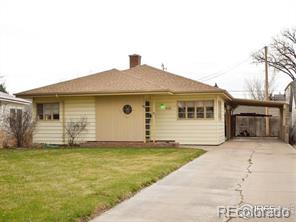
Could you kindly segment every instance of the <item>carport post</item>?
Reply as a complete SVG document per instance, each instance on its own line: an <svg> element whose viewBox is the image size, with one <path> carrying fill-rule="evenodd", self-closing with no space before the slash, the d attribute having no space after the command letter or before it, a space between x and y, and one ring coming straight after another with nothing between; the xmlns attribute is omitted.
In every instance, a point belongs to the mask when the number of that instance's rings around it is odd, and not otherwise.
<svg viewBox="0 0 296 222"><path fill-rule="evenodd" d="M269 94L268 77L268 64L267 60L268 48L267 46L264 47L265 53L264 52L265 56L265 101L268 101L269 99ZM267 116L266 117L265 119L266 123L265 136L269 136L270 134L269 117ZM267 105L265 108L265 115L266 115L270 114L269 113Z"/></svg>
<svg viewBox="0 0 296 222"><path fill-rule="evenodd" d="M280 108L280 137L284 142L289 143L289 114L288 105L286 104L284 104L283 107Z"/></svg>

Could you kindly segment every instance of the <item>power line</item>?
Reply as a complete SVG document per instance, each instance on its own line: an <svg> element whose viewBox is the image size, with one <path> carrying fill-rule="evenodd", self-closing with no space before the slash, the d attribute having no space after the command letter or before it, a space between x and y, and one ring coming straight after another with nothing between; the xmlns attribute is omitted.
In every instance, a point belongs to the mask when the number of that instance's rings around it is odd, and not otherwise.
<svg viewBox="0 0 296 222"><path fill-rule="evenodd" d="M227 70L221 73L215 74L217 75L210 76L206 78L203 78L203 81L206 81L214 79L223 75L228 74L232 71L234 70L249 60L249 58L246 59L230 68Z"/></svg>
<svg viewBox="0 0 296 222"><path fill-rule="evenodd" d="M248 90L226 90L229 92L251 92ZM275 92L284 92L284 90L272 90ZM255 90L253 91L260 92L265 92L265 90Z"/></svg>
<svg viewBox="0 0 296 222"><path fill-rule="evenodd" d="M231 67L228 69L222 72L217 72L207 75L204 76L197 80L202 81L207 81L221 76L227 74L231 71L232 71L249 60L250 56L247 57L247 58Z"/></svg>

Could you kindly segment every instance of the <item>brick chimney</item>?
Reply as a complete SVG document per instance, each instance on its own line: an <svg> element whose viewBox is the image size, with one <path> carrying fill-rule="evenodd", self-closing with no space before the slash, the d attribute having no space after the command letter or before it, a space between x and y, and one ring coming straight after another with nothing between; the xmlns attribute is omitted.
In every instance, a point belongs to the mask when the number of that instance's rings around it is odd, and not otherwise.
<svg viewBox="0 0 296 222"><path fill-rule="evenodd" d="M129 55L130 59L130 68L137 67L135 66L141 65L141 56L137 54L132 54L134 55Z"/></svg>

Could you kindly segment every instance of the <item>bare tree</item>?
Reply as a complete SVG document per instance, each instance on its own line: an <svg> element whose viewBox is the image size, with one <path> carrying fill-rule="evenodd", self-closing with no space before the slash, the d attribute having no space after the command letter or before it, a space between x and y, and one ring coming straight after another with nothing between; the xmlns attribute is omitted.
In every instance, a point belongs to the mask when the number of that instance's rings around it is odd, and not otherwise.
<svg viewBox="0 0 296 222"><path fill-rule="evenodd" d="M5 114L5 116L3 119L3 126L8 135L12 136L13 139L15 139L17 148L18 147L22 147L27 146L29 141L30 141L34 131L36 123L33 119L32 117L32 113L28 110L23 110L19 109L17 110L13 109L15 110L10 110L10 113Z"/></svg>
<svg viewBox="0 0 296 222"><path fill-rule="evenodd" d="M68 138L68 144L71 146L76 144L76 140L81 133L82 132L86 129L88 123L87 122L87 118L83 117L76 121L70 120L72 121L68 122L65 128L66 134Z"/></svg>
<svg viewBox="0 0 296 222"><path fill-rule="evenodd" d="M263 78L254 77L254 78L245 80L245 87L250 98L263 101L265 98L265 93L264 95L265 87L265 82ZM274 93L276 85L275 86L276 74L274 73L270 76L269 81L269 95L271 95Z"/></svg>
<svg viewBox="0 0 296 222"><path fill-rule="evenodd" d="M292 29L283 31L279 37L274 38L269 46L269 52L267 57L267 61L270 67L272 67L276 70L284 73L289 76L294 81L296 77L296 28ZM259 50L261 51L252 54L254 63L264 63L265 59L263 50Z"/></svg>

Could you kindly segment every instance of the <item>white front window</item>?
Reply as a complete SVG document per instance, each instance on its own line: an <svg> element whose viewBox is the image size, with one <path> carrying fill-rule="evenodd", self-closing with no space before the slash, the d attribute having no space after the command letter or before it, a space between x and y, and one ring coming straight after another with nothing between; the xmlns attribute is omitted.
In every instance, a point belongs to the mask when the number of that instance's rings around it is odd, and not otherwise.
<svg viewBox="0 0 296 222"><path fill-rule="evenodd" d="M59 120L60 116L59 111L59 103L47 103L43 104L37 104L37 119L40 120Z"/></svg>
<svg viewBox="0 0 296 222"><path fill-rule="evenodd" d="M177 103L178 119L213 119L214 117L214 101L212 100L208 100L202 101L180 101Z"/></svg>

